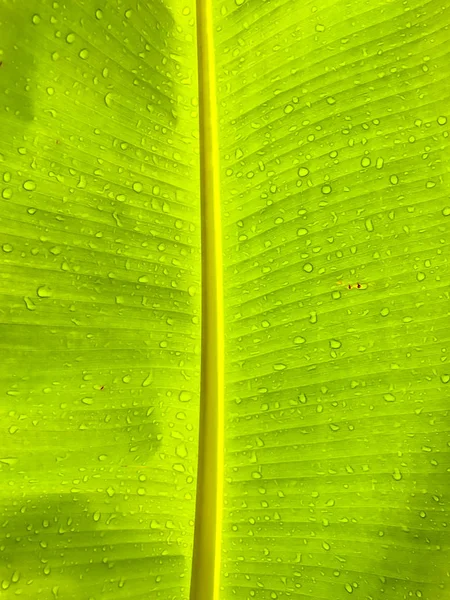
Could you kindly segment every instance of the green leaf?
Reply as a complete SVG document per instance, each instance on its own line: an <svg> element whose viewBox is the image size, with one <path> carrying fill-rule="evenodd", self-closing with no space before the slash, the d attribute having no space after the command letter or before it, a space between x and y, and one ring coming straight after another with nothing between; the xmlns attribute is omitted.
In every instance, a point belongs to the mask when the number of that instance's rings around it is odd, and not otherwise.
<svg viewBox="0 0 450 600"><path fill-rule="evenodd" d="M446 600L450 595L449 492L449 281L450 197L448 53L450 10L441 3L390 1L305 4L299 1L217 0L72 0L0 0L0 309L2 365L0 369L0 581L2 597L36 599L296 599Z"/></svg>

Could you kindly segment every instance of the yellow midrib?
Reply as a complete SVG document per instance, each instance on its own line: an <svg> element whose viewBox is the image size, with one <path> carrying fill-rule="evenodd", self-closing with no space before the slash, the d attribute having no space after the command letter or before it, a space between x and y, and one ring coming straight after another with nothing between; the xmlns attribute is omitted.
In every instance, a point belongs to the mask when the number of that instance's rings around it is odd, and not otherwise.
<svg viewBox="0 0 450 600"><path fill-rule="evenodd" d="M220 556L221 548L223 468L223 406L224 384L224 331L223 308L222 253L222 235L220 214L218 128L212 14L212 0L197 0L197 34L200 140L201 205L202 217L202 348L199 453L196 512L190 600L217 600L219 595Z"/></svg>

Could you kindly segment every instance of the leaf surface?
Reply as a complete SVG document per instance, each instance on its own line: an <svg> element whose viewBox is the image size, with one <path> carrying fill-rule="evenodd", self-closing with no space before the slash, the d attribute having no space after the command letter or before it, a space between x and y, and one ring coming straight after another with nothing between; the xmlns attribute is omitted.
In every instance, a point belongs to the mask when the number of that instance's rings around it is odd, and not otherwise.
<svg viewBox="0 0 450 600"><path fill-rule="evenodd" d="M450 8L438 2L321 2L311 6L297 0L182 0L100 1L0 0L0 309L2 365L0 369L0 585L4 598L51 599L302 599L445 600L449 597L449 436L448 389L450 192L448 55Z"/></svg>

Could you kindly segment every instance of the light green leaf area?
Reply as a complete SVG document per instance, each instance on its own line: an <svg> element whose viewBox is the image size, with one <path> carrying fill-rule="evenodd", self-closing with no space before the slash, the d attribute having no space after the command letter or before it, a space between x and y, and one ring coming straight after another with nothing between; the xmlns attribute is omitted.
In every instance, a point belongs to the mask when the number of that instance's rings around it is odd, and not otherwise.
<svg viewBox="0 0 450 600"><path fill-rule="evenodd" d="M225 320L225 348L224 491L220 573L199 573L195 600L220 576L220 600L410 600L450 599L449 341L450 337L450 79L449 75L450 7L433 0L385 1L213 0L213 30L198 38L195 0L0 0L0 597L33 600L182 600L189 597L194 548L194 523L221 527L196 498L201 383L205 390L211 373L201 369L202 309L208 317L216 282L202 277L201 204L219 201L201 189L200 163L220 172ZM214 35L219 131L218 156L200 157L199 109L213 115L199 100L196 43ZM212 398L202 397L202 409L221 414ZM219 565L214 556L196 564ZM199 11L206 11L207 0L198 0Z"/></svg>
<svg viewBox="0 0 450 600"><path fill-rule="evenodd" d="M449 122L450 85L448 60L450 9L439 2L258 2L217 2L217 75L220 119L222 195L224 222L227 399L226 403L225 492L222 587L224 599L330 599L401 600L409 598L446 599L450 597L449 476L450 201Z"/></svg>
<svg viewBox="0 0 450 600"><path fill-rule="evenodd" d="M200 293L200 235L196 53L192 1L113 2L81 0L67 2L0 0L0 254L1 392L0 415L0 581L2 598L98 600L128 598L188 598L195 503L199 397Z"/></svg>

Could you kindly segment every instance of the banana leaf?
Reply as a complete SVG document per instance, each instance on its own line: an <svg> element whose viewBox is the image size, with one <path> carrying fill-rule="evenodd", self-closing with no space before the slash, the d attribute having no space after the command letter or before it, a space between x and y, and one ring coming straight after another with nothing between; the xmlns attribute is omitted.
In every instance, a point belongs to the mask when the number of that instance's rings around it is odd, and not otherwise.
<svg viewBox="0 0 450 600"><path fill-rule="evenodd" d="M431 0L319 0L94 0L0 0L0 598L35 600L346 600L447 600L450 596L450 293L450 4Z"/></svg>

